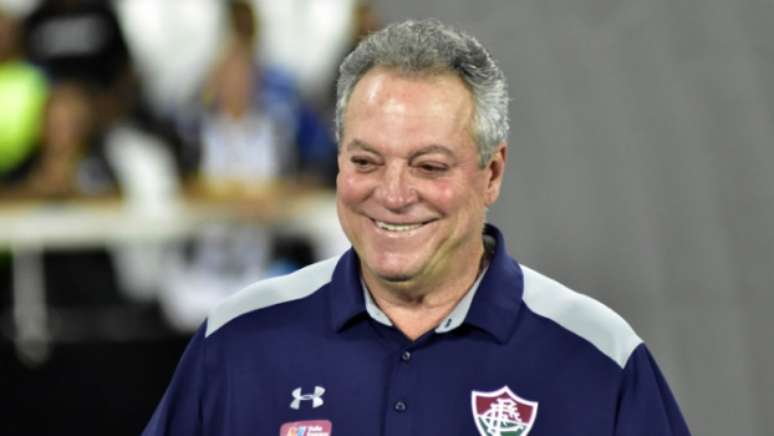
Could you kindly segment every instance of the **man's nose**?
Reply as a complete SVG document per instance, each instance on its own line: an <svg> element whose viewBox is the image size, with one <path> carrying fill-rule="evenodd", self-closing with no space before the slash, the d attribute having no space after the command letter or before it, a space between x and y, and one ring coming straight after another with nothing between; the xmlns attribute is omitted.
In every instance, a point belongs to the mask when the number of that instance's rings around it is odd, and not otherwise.
<svg viewBox="0 0 774 436"><path fill-rule="evenodd" d="M399 165L392 165L387 167L383 173L383 177L380 184L376 190L376 197L386 208L395 210L402 209L416 202L419 197L406 167Z"/></svg>

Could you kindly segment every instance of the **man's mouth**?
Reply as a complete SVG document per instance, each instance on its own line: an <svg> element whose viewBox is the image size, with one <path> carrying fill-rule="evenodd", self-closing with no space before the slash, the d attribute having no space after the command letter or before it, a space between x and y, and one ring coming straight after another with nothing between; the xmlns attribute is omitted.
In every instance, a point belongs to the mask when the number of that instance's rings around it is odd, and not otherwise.
<svg viewBox="0 0 774 436"><path fill-rule="evenodd" d="M398 224L383 222L384 221L373 220L377 227L384 230L392 232L406 232L417 229L432 221L428 221L419 223L409 224Z"/></svg>

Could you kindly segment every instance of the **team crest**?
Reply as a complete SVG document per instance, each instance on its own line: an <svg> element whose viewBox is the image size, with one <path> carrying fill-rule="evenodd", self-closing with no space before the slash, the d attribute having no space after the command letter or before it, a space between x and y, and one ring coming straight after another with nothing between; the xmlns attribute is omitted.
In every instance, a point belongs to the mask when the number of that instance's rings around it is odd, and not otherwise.
<svg viewBox="0 0 774 436"><path fill-rule="evenodd" d="M471 396L472 409L475 422L481 436L527 436L532 428L537 416L538 402L525 400L511 391L506 385L498 390L491 392L472 391Z"/></svg>

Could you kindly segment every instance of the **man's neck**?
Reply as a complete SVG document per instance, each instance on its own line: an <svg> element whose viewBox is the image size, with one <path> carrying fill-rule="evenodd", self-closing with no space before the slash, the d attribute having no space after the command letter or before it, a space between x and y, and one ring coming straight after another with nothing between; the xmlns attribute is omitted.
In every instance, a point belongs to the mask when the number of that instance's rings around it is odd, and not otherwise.
<svg viewBox="0 0 774 436"><path fill-rule="evenodd" d="M470 291L479 275L485 267L488 259L486 252L482 251L479 264L472 264L474 268L468 268L453 276L433 284L408 286L402 285L396 286L364 273L363 278L373 299L376 304L402 333L412 341L438 326L443 319L449 315L463 297Z"/></svg>

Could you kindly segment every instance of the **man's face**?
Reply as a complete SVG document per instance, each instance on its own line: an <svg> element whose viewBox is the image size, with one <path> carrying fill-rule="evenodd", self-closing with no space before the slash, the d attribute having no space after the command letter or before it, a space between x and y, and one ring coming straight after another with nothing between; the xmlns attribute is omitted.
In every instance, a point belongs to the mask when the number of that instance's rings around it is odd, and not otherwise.
<svg viewBox="0 0 774 436"><path fill-rule="evenodd" d="M437 285L461 272L476 268L483 249L481 236L486 210L498 197L505 158L504 144L485 168L480 168L477 148L471 136L471 126L474 110L472 96L459 78L449 73L425 77L403 76L394 71L376 68L364 75L354 89L344 119L344 130L338 159L337 208L342 227L360 258L364 277L409 286Z"/></svg>

